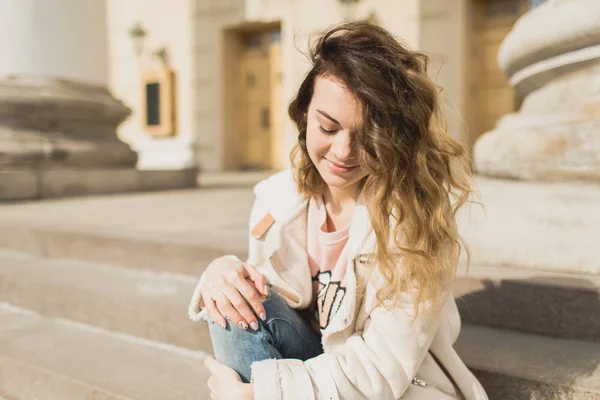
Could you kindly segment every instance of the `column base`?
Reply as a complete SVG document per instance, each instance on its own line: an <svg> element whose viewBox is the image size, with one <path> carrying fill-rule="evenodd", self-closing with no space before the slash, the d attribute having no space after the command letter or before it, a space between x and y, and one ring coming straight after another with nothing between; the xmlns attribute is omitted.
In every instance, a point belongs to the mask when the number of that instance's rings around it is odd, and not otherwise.
<svg viewBox="0 0 600 400"><path fill-rule="evenodd" d="M197 170L193 168L177 170L139 170L132 168L115 168L77 169L55 168L40 170L15 168L0 170L0 201L23 200L76 196L109 194L159 190L192 188L197 186Z"/></svg>
<svg viewBox="0 0 600 400"><path fill-rule="evenodd" d="M494 129L480 137L473 149L475 168L479 174L495 177L530 180L600 180L600 21L597 17L600 12L600 3L596 0L579 0L563 1L548 1L521 17L503 41L498 54L499 65L509 78L511 84L524 98L519 111L502 118Z"/></svg>
<svg viewBox="0 0 600 400"><path fill-rule="evenodd" d="M106 88L84 83L46 77L16 76L0 77L0 140L3 144L0 148L0 169L19 168L31 169L60 168L100 169L133 167L137 161L137 154L129 146L118 139L116 132L118 125L128 117L131 111L120 101L114 98Z"/></svg>
<svg viewBox="0 0 600 400"><path fill-rule="evenodd" d="M476 143L474 149L474 162L477 173L490 177L537 181L577 180L599 182L600 176L600 120L570 119L566 118L562 121L550 115L533 117L519 114L512 114L504 117L496 129L483 135Z"/></svg>
<svg viewBox="0 0 600 400"><path fill-rule="evenodd" d="M472 252L472 263L478 265L516 267L526 269L600 275L600 251L598 245L598 227L600 223L600 184L572 182L522 182L478 177L475 182L484 209L476 204L467 205L458 215L459 231Z"/></svg>

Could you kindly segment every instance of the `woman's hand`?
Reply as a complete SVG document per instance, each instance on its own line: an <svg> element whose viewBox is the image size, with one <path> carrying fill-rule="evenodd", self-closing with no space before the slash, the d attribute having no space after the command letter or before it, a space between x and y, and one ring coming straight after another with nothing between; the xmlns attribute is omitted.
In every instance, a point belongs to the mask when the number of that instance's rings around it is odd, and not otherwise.
<svg viewBox="0 0 600 400"><path fill-rule="evenodd" d="M260 297L267 295L266 279L253 266L228 257L221 257L214 260L207 268L203 276L203 281L200 288L202 300L211 319L222 327L226 327L226 316L241 329L246 329L250 326L254 330L258 330L258 322L255 315L259 316L264 321L266 317L264 308Z"/></svg>
<svg viewBox="0 0 600 400"><path fill-rule="evenodd" d="M207 357L204 363L211 373L208 383L208 387L210 390L210 399L215 400L254 400L253 385L243 383L238 373L211 357Z"/></svg>

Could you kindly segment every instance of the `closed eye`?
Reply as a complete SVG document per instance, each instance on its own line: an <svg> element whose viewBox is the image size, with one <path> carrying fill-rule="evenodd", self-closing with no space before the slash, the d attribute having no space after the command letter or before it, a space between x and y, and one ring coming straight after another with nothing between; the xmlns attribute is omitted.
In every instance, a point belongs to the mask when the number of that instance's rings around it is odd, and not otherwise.
<svg viewBox="0 0 600 400"><path fill-rule="evenodd" d="M319 125L319 129L325 134L330 135L335 134L337 131L337 129L330 130L326 130L326 129Z"/></svg>

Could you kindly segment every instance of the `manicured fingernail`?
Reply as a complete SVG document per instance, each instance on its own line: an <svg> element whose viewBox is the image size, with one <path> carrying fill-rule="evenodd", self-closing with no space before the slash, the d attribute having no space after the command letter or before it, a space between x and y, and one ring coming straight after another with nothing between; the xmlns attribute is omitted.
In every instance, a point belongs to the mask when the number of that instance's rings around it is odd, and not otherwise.
<svg viewBox="0 0 600 400"><path fill-rule="evenodd" d="M218 321L217 324L224 329L226 328L225 324L221 321Z"/></svg>
<svg viewBox="0 0 600 400"><path fill-rule="evenodd" d="M241 329L245 330L249 327L247 325L244 321L240 321L238 324L238 325Z"/></svg>
<svg viewBox="0 0 600 400"><path fill-rule="evenodd" d="M259 316L262 321L265 321L266 320L266 316L265 312L261 312Z"/></svg>
<svg viewBox="0 0 600 400"><path fill-rule="evenodd" d="M268 289L266 284L263 289L263 291L264 295L268 295Z"/></svg>
<svg viewBox="0 0 600 400"><path fill-rule="evenodd" d="M254 330L258 330L258 326L257 322L253 321L252 323L251 321L250 327Z"/></svg>

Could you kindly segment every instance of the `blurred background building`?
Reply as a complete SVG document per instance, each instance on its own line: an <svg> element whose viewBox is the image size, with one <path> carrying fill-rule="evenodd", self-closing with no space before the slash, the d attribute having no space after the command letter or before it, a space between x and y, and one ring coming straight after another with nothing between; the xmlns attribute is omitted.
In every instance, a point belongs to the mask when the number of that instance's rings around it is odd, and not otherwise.
<svg viewBox="0 0 600 400"><path fill-rule="evenodd" d="M521 100L512 88L497 62L498 48L515 21L529 9L525 0L328 0L324 1L302 0L205 0L199 1L177 0L171 2L133 0L126 2L108 1L110 87L115 95L133 108L134 114L139 114L142 75L152 68L153 52L161 48L169 53L169 65L177 74L177 135L171 138L152 138L140 129L140 120L132 117L120 128L120 136L139 151L141 168L187 167L195 164L208 171L260 169L277 169L289 165L286 155L297 136L287 116L287 106L308 68L306 54L311 35L335 23L346 20L366 19L381 25L402 39L412 48L421 50L432 58L431 75L444 90L449 130L454 136L462 138L471 146L480 134L492 128L499 117L518 108ZM143 51L136 53L133 48L137 43Z"/></svg>
<svg viewBox="0 0 600 400"><path fill-rule="evenodd" d="M227 253L246 257L247 219L253 199L251 185L260 177L290 165L287 155L297 137L286 108L309 66L305 54L312 34L340 21L365 20L381 25L430 58L430 75L441 88L449 134L466 143L473 156L474 182L486 212L473 205L458 216L460 230L473 254L468 274L461 265L455 291L464 325L455 347L494 399L600 399L600 4L597 0L0 0L0 200L7 201L0 205L0 398L88 398L125 399L206 398L204 357L211 349L206 327L190 323L184 313L198 275L215 258ZM136 192L195 187L199 189L142 194ZM116 196L78 197L87 194L128 193ZM26 200L58 197L66 199L36 202Z"/></svg>
<svg viewBox="0 0 600 400"><path fill-rule="evenodd" d="M479 171L486 174L523 177L541 168L536 151L526 147L514 127L539 130L534 120L562 121L577 119L577 110L550 110L550 99L566 98L554 89L539 91L518 111L529 93L594 58L595 24L588 9L596 7L591 1L550 2L518 0L195 0L67 1L47 3L28 0L2 2L5 34L1 46L5 54L0 65L5 101L2 111L11 122L4 122L5 149L2 162L6 167L45 168L49 189L41 197L52 196L77 180L99 181L98 174L115 176L110 181L115 191L195 185L195 172L274 170L289 166L288 153L296 139L295 129L286 114L287 106L307 70L306 54L311 35L339 21L361 19L379 24L431 58L430 75L441 88L449 133L473 148L481 134L496 129L512 131L482 141L475 159ZM594 155L561 150L545 169L555 176L597 176L598 163ZM530 147L547 147L546 134L526 134ZM522 20L499 53L500 46L518 18L531 10L530 15ZM51 183L52 167L60 168L64 182ZM14 192L13 198L31 197L21 174L22 193ZM111 189L100 182L87 188L92 193ZM560 140L588 142L580 136L552 140L555 148ZM583 19L577 24L560 24L566 17ZM36 122L31 122L31 109L53 111L36 114ZM587 163L595 164L595 172L582 172ZM63 170L73 167L78 170L68 179ZM553 163L564 164L551 173ZM581 115L591 115L587 105ZM548 34L548 24L553 24L552 35ZM545 110L531 104L542 102ZM588 100L592 93L579 97Z"/></svg>

